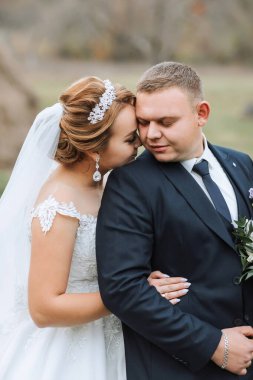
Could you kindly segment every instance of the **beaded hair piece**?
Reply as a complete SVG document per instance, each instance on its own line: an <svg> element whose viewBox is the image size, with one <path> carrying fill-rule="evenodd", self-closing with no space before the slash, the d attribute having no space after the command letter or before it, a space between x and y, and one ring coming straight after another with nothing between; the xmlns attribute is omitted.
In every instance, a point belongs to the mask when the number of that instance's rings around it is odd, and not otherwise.
<svg viewBox="0 0 253 380"><path fill-rule="evenodd" d="M103 120L105 112L111 105L113 101L116 97L116 94L115 89L111 82L107 79L108 80L103 80L103 82L105 86L105 90L101 97L99 98L99 102L92 110L89 115L88 120L89 120L91 124L95 124L100 121Z"/></svg>

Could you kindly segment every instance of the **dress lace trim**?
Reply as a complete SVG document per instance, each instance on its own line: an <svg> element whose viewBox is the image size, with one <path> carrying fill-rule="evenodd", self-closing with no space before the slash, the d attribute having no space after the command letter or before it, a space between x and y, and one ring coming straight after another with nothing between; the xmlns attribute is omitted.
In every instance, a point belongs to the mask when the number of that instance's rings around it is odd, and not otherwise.
<svg viewBox="0 0 253 380"><path fill-rule="evenodd" d="M31 212L31 219L38 217L43 232L46 234L51 228L56 215L58 213L62 215L71 217L79 219L79 224L84 218L96 221L96 217L91 215L83 215L78 212L75 207L72 201L68 203L62 202L57 201L51 194L47 199L35 207Z"/></svg>

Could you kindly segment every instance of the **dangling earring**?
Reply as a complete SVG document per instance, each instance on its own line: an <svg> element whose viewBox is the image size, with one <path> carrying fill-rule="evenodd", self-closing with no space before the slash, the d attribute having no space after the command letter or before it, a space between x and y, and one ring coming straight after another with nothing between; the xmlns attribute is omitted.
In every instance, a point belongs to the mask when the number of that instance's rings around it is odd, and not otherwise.
<svg viewBox="0 0 253 380"><path fill-rule="evenodd" d="M99 171L99 163L100 157L99 154L96 158L96 166L95 164L96 169L93 175L93 178L94 182L98 182L100 181L102 177L100 172Z"/></svg>

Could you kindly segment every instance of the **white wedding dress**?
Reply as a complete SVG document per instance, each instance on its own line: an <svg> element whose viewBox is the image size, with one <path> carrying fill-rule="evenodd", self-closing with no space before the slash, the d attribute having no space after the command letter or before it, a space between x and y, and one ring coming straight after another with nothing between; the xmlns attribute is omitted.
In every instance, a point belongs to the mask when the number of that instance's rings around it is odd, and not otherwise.
<svg viewBox="0 0 253 380"><path fill-rule="evenodd" d="M29 314L27 306L27 292L17 286L16 293L18 303L9 320L0 331L0 340L2 347L0 347L0 380L122 380L126 380L123 336L120 321L112 315L87 324L74 327L44 328L38 328L33 322ZM77 232L67 290L68 293L94 292L98 291L95 249L95 237L96 217L89 215L81 215L76 209L72 202L67 204L57 201L53 196L49 196L46 200L35 208L32 213L32 218L38 218L44 232L48 232L53 224L56 213L79 219L79 226Z"/></svg>

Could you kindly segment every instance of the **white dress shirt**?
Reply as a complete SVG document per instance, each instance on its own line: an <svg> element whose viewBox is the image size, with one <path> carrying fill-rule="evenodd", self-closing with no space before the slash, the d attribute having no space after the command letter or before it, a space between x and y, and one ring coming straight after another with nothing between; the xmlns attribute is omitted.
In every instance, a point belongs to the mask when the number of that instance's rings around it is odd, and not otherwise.
<svg viewBox="0 0 253 380"><path fill-rule="evenodd" d="M213 203L209 194L204 184L201 176L192 170L194 165L205 159L208 163L210 175L213 180L219 188L228 206L233 223L235 226L234 220L238 220L238 211L236 197L232 186L227 176L222 167L207 145L206 137L203 134L204 152L200 157L187 160L180 162L183 166L192 176L203 190L213 205Z"/></svg>

